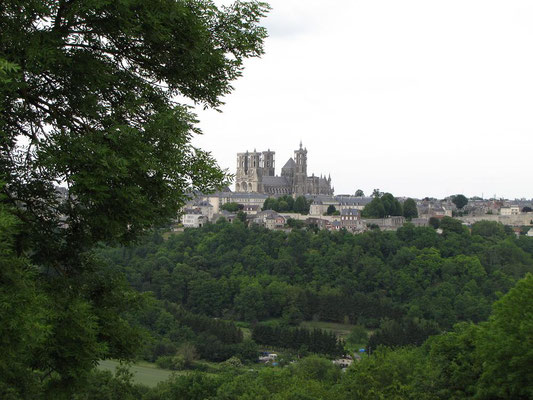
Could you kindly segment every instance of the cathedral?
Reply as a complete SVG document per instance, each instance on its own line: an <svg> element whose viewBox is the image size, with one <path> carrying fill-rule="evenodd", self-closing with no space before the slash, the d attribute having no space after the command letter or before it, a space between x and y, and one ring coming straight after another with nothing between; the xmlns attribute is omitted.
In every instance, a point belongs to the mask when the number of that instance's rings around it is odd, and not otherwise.
<svg viewBox="0 0 533 400"><path fill-rule="evenodd" d="M326 178L321 176L307 176L307 149L302 147L301 141L299 149L294 151L294 158L290 158L281 169L281 176L275 176L275 152L269 150L261 152L254 151L237 154L237 166L235 192L247 192L262 193L270 195L333 195L334 189L331 185L331 177Z"/></svg>

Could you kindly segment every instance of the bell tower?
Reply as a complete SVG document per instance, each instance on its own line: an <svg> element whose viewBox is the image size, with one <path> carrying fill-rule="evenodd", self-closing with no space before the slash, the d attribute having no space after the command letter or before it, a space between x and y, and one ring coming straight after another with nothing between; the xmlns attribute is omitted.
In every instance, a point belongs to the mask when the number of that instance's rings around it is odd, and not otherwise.
<svg viewBox="0 0 533 400"><path fill-rule="evenodd" d="M263 176L275 176L275 152L269 150L268 151L264 151L262 152L261 163L262 170L263 172Z"/></svg>
<svg viewBox="0 0 533 400"><path fill-rule="evenodd" d="M294 193L297 195L302 195L308 192L306 191L307 173L307 149L302 147L302 143L300 140L300 145L299 149L294 151L294 158L296 166L295 168L294 183Z"/></svg>
<svg viewBox="0 0 533 400"><path fill-rule="evenodd" d="M252 192L262 192L262 175L263 171L260 165L261 163L261 153L255 150L252 152L248 153L248 169L247 173L248 189L247 191Z"/></svg>

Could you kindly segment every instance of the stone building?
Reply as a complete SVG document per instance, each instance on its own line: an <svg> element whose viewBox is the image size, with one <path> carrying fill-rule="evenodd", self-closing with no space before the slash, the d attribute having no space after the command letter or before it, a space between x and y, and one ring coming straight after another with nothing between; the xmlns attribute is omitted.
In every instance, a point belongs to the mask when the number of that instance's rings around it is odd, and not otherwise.
<svg viewBox="0 0 533 400"><path fill-rule="evenodd" d="M192 212L184 214L182 218L184 228L197 228L201 227L208 221L207 217L203 215L198 211L199 212Z"/></svg>
<svg viewBox="0 0 533 400"><path fill-rule="evenodd" d="M340 213L341 221L341 226L346 229L350 231L363 230L365 226L361 221L360 218L359 210L355 209L347 208L343 208Z"/></svg>
<svg viewBox="0 0 533 400"><path fill-rule="evenodd" d="M244 192L263 193L269 195L333 195L334 189L331 185L331 177L326 178L321 176L307 175L307 149L302 147L301 141L299 149L294 151L294 158L290 158L284 165L281 170L281 176L275 176L275 152L269 150L261 152L254 151L237 154L237 164L235 192Z"/></svg>

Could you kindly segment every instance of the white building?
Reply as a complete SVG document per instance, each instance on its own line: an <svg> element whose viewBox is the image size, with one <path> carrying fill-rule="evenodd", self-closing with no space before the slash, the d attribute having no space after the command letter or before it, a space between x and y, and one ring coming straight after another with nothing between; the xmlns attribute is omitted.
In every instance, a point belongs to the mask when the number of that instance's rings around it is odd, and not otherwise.
<svg viewBox="0 0 533 400"><path fill-rule="evenodd" d="M508 207L502 207L500 210L500 215L519 215L520 213L520 207L517 205L512 205Z"/></svg>
<svg viewBox="0 0 533 400"><path fill-rule="evenodd" d="M200 213L193 213L189 214L185 214L182 216L183 226L187 228L198 228L203 226L207 221L208 220L206 216L205 216Z"/></svg>

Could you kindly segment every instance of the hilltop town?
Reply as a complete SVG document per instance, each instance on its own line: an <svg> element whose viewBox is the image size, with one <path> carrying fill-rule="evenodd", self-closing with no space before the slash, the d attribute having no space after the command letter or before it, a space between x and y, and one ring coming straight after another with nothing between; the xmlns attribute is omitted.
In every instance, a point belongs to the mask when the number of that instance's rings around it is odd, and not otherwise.
<svg viewBox="0 0 533 400"><path fill-rule="evenodd" d="M427 198L414 199L416 206L416 213L410 216L402 215L385 215L381 218L365 217L363 210L380 192L376 190L371 196L366 196L359 190L354 195L348 194L335 195L331 177L307 175L307 149L301 145L294 152L294 158L290 158L282 167L280 176L275 175L275 151L259 151L237 153L235 192L228 188L212 194L197 194L184 206L174 229L200 227L207 223L213 223L222 217L229 221L239 218L248 223L261 225L269 229L284 230L305 226L317 229L338 230L345 229L353 233L361 233L369 229L396 230L408 221L416 226L436 226L443 217L453 217L462 221L464 225L469 226L479 221L489 221L498 222L510 227L517 234L533 235L533 199L528 200L490 199L475 197L468 199L465 205L458 206L452 196L443 199ZM278 199L291 202L302 196L308 206L298 212L290 207L272 207L268 205L269 199ZM403 205L407 198L398 196L397 201Z"/></svg>

